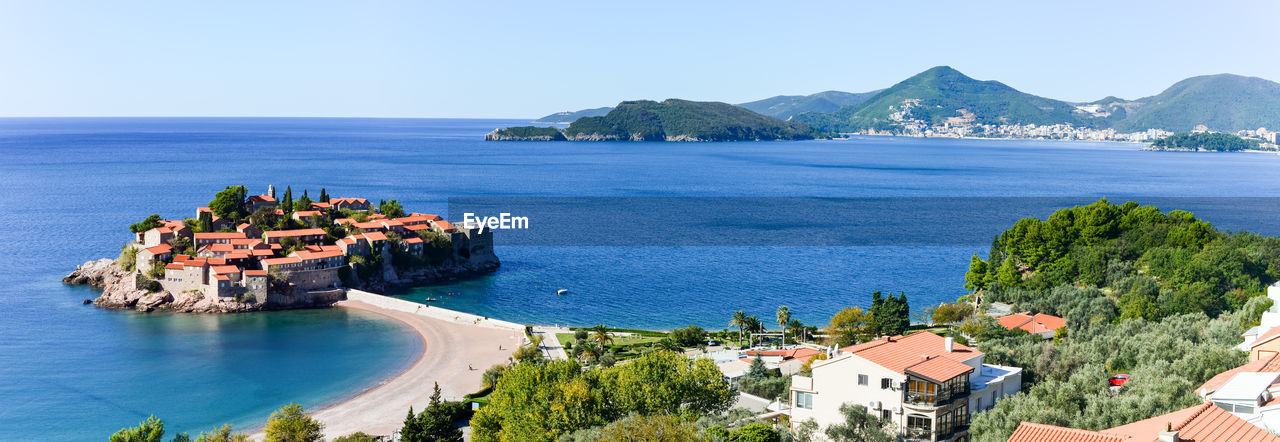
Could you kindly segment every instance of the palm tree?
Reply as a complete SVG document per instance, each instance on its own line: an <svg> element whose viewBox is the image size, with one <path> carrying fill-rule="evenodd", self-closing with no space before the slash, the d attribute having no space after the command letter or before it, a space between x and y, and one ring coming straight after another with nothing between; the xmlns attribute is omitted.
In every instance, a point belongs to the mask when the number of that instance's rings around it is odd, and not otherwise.
<svg viewBox="0 0 1280 442"><path fill-rule="evenodd" d="M604 353L606 342L612 342L612 339L605 324L600 324L591 328L592 338L596 340L599 344L600 354Z"/></svg>
<svg viewBox="0 0 1280 442"><path fill-rule="evenodd" d="M763 323L759 319L754 316L747 316L744 320L744 326L746 330L750 333L755 333L763 331ZM754 337L751 343L754 344Z"/></svg>
<svg viewBox="0 0 1280 442"><path fill-rule="evenodd" d="M782 339L784 346L786 343L787 326L790 324L791 314L787 306L783 305L778 307L776 314L777 323L782 327Z"/></svg>
<svg viewBox="0 0 1280 442"><path fill-rule="evenodd" d="M731 321L729 322L729 326L734 326L736 325L739 329L739 343L743 338L743 329L746 324L746 320L747 316L743 310L740 310L733 313Z"/></svg>
<svg viewBox="0 0 1280 442"><path fill-rule="evenodd" d="M789 323L789 327L792 331L793 334L799 332L799 337L797 341L803 340L807 340L807 335L808 329L800 320L796 319L791 319Z"/></svg>

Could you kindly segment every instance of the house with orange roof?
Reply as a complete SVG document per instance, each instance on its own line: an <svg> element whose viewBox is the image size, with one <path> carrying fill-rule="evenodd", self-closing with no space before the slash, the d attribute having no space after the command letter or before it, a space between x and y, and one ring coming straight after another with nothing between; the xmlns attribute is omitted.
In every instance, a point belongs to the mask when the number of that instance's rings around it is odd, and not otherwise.
<svg viewBox="0 0 1280 442"><path fill-rule="evenodd" d="M172 261L173 252L173 248L168 244L162 244L142 249L137 252L135 256L137 268L147 268L157 263Z"/></svg>
<svg viewBox="0 0 1280 442"><path fill-rule="evenodd" d="M812 419L822 427L845 421L838 408L847 403L862 405L872 414L893 425L900 436L912 440L946 441L967 440L971 413L991 408L996 400L1017 393L1021 387L1021 369L982 363L984 354L976 349L955 343L952 338L943 337L924 330L910 335L887 337L839 349L824 360L813 363L811 376L792 376L790 408L786 410L792 424Z"/></svg>
<svg viewBox="0 0 1280 442"><path fill-rule="evenodd" d="M248 197L246 202L245 207L250 214L261 208L266 207L275 207L277 203L276 199L269 195L254 195Z"/></svg>
<svg viewBox="0 0 1280 442"><path fill-rule="evenodd" d="M333 208L340 210L345 209L359 211L370 211L371 206L368 200L363 198L331 198L329 202Z"/></svg>
<svg viewBox="0 0 1280 442"><path fill-rule="evenodd" d="M246 238L261 238L263 231L258 227L246 222L247 223L242 223L237 226L236 230L244 234Z"/></svg>
<svg viewBox="0 0 1280 442"><path fill-rule="evenodd" d="M307 223L318 220L323 216L322 212L318 210L306 210L302 211L296 211L291 215L292 219L305 223Z"/></svg>
<svg viewBox="0 0 1280 442"><path fill-rule="evenodd" d="M302 264L300 270L314 270L339 267L346 264L345 255L341 250L323 250L319 251L303 250L291 252L288 256L300 259Z"/></svg>
<svg viewBox="0 0 1280 442"><path fill-rule="evenodd" d="M318 228L310 228L308 229L278 230L264 232L263 239L269 244L279 244L285 238L294 238L303 244L318 244L326 240L327 236L326 232L322 229Z"/></svg>
<svg viewBox="0 0 1280 442"><path fill-rule="evenodd" d="M180 237L191 238L191 230L180 223L175 226L169 223L165 223L167 224L147 230L138 234L138 242L144 247L152 247L168 243L173 240Z"/></svg>
<svg viewBox="0 0 1280 442"><path fill-rule="evenodd" d="M202 232L193 234L194 240L194 247L198 248L213 244L231 244L232 240L246 238L245 233L241 232Z"/></svg>
<svg viewBox="0 0 1280 442"><path fill-rule="evenodd" d="M1210 403L1205 403L1147 419L1099 431L1092 431L1026 422L1022 422L1007 442L1204 442L1280 442L1280 438L1268 431L1251 424L1239 416Z"/></svg>
<svg viewBox="0 0 1280 442"><path fill-rule="evenodd" d="M1023 312L1004 316L997 318L997 322L1002 326L1009 330L1020 329L1026 331L1031 334L1039 335L1045 339L1052 339L1057 329L1065 327L1065 320L1059 317L1042 313L1038 313L1033 315L1029 312Z"/></svg>

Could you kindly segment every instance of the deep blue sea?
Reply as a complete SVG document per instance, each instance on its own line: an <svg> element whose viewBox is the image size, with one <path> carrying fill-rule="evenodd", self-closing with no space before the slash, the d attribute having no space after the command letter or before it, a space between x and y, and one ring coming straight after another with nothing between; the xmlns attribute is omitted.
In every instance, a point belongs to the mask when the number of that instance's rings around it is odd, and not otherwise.
<svg viewBox="0 0 1280 442"><path fill-rule="evenodd" d="M127 226L154 212L166 217L188 216L226 185L243 184L264 193L268 185L347 196L400 200L407 210L446 214L449 197L1062 197L1086 201L1103 196L1199 197L1280 196L1280 155L1143 152L1134 144L878 138L831 141L692 144L670 143L526 143L481 141L485 132L524 121L427 119L69 118L64 119L0 119L0 241L9 251L0 255L0 405L0 439L95 440L155 412L171 431L201 431L229 421L245 428L262 423L271 410L294 400L312 409L363 390L410 363L421 345L396 323L356 313L329 310L220 316L112 312L80 304L96 294L88 288L63 286L58 279L86 260L115 256L129 236ZM568 245L504 245L497 234L501 270L488 276L398 293L409 299L437 298L441 306L520 322L666 329L694 323L717 330L725 328L730 311L743 309L770 323L777 305L787 304L798 319L815 325L843 306L868 304L872 290L907 292L914 310L963 295L963 274L973 253L985 253L991 238L1008 225L991 225L971 242L898 246L891 230L875 245L705 246L680 243L648 246ZM1220 226L1279 234L1274 218L1263 211L1222 208L1201 215ZM952 228L924 218L894 218L907 231ZM674 236L687 221L666 212Z"/></svg>

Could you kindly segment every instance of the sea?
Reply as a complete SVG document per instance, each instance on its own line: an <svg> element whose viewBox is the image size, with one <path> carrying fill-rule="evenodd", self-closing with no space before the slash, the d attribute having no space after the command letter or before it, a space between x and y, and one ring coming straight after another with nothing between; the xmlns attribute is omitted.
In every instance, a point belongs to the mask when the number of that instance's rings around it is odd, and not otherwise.
<svg viewBox="0 0 1280 442"><path fill-rule="evenodd" d="M396 199L408 210L460 219L462 202L478 199L535 211L547 202L573 201L559 215L584 207L581 224L561 215L540 226L538 215L528 217L534 228L554 224L556 241L529 240L530 232L494 231L495 251L503 265L493 274L391 292L395 296L501 319L532 324L668 329L695 324L711 330L726 330L731 312L741 309L771 325L781 304L805 324L819 325L844 306L869 306L872 291L907 293L914 314L964 295L964 273L973 254L985 256L992 238L1021 216L1047 217L1054 208L1099 200L1154 202L1164 210L1187 209L1223 228L1280 235L1280 154L1150 152L1137 144L1018 140L973 140L875 137L787 142L685 143L570 142L484 142L485 132L528 121L480 119L209 118L0 118L0 261L0 440L99 440L152 414L164 420L169 434L206 431L226 422L246 430L261 425L272 410L295 401L311 411L359 393L409 366L421 351L421 342L401 324L370 314L333 309L224 315L112 312L81 303L96 296L92 288L62 285L60 279L82 262L117 255L130 236L127 226L155 212L166 218L189 217L227 185L247 185L252 195L289 186L295 195ZM828 211L840 211L839 222L813 222ZM723 222L714 213L749 213ZM616 217L626 207L645 209ZM590 221L607 212L608 223Z"/></svg>

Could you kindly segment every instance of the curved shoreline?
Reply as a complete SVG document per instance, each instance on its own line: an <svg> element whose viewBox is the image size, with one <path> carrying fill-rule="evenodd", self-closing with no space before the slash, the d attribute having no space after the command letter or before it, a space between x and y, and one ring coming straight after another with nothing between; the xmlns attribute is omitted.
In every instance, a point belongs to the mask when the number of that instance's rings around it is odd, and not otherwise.
<svg viewBox="0 0 1280 442"><path fill-rule="evenodd" d="M480 381L484 370L493 365L507 362L509 355L520 343L523 336L520 332L446 321L423 315L388 309L355 300L343 300L333 306L378 314L400 322L417 333L423 344L422 351L416 361L405 370L356 395L312 413L313 417L325 424L324 433L329 439L361 431L375 435L390 435L399 429L410 406L419 411L427 405L435 383L439 383L443 398L457 400L480 389ZM255 440L263 436L259 427Z"/></svg>

